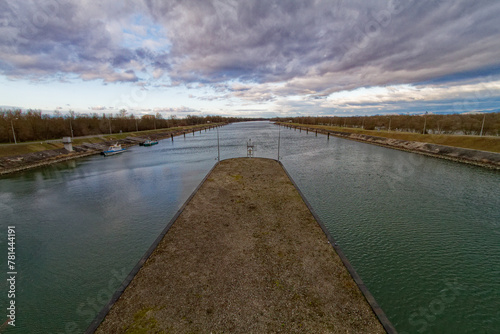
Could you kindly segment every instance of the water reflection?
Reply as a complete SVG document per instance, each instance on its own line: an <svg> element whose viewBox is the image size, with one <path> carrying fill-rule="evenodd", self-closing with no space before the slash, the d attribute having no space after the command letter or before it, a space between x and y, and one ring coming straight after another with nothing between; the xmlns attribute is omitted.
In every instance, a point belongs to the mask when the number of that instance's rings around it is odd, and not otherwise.
<svg viewBox="0 0 500 334"><path fill-rule="evenodd" d="M383 309L400 331L415 332L422 327L414 323L422 319L411 315L420 308L427 309L451 279L461 286L460 292L434 320L426 323L426 331L466 333L479 329L489 333L500 327L499 257L500 183L499 173L484 169L351 141L282 128L280 153L283 163L343 249ZM132 147L124 154L110 157L92 156L10 176L0 179L1 228L14 223L18 228L19 284L19 315L17 331L31 333L64 332L66 324L74 325L82 332L106 300L110 284L119 284L113 273L129 271L214 164L217 157L217 133L210 131L164 140L154 147ZM219 129L222 159L246 156L246 142L249 138L256 145L255 156L276 159L278 146L278 128L266 122L230 124Z"/></svg>

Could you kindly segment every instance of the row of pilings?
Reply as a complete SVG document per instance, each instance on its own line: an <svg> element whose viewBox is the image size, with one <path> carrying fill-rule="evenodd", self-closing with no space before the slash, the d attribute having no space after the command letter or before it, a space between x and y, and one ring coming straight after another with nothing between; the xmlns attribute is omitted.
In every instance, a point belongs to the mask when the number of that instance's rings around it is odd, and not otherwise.
<svg viewBox="0 0 500 334"><path fill-rule="evenodd" d="M470 149L466 148L448 146L426 142L418 142L392 138L369 135L364 134L338 131L321 128L314 128L302 125L276 122L275 124L289 129L293 129L300 132L305 131L308 135L310 131L317 136L318 133L326 135L328 140L332 134L332 136L394 149L402 151L416 153L428 156L455 161L500 170L500 153Z"/></svg>
<svg viewBox="0 0 500 334"><path fill-rule="evenodd" d="M352 134L353 133L330 130L319 128L314 128L301 125L282 123L275 123L276 125L284 127L290 129L294 129L295 131L299 130L299 132L305 131L307 135L309 132L314 133L317 137L318 133L326 135L328 140L330 137L330 135L338 137L353 139L354 138L349 138Z"/></svg>
<svg viewBox="0 0 500 334"><path fill-rule="evenodd" d="M152 139L157 140L168 138L170 137L173 142L175 136L179 136L182 135L185 139L186 135L190 135L195 136L195 133L198 132L201 134L203 132L212 131L210 130L216 129L228 124L229 123L223 123L221 124L215 124L205 125L201 127L189 129L180 129L172 131L169 131L167 128L165 132L160 132L156 134L152 134L147 136Z"/></svg>
<svg viewBox="0 0 500 334"><path fill-rule="evenodd" d="M295 124L281 123L276 122L275 124L286 128L301 132L306 132L306 134L313 133L317 136L318 134L322 134L327 136L327 141L332 136L356 141L360 142L369 143L374 145L396 149L408 152L414 152L424 154L429 154L435 156L429 152L425 152L413 149L406 147L406 144L413 143L409 141L400 140L363 134L350 132L338 131L321 128L315 128L302 125Z"/></svg>
<svg viewBox="0 0 500 334"><path fill-rule="evenodd" d="M210 130L219 128L225 125L227 125L227 123L224 124L212 125L205 126L197 129L184 130L183 129L181 133L182 133L185 139L187 133L188 134L192 134L194 137L196 132L202 133L202 131L207 132L207 128L210 132ZM174 134L172 134L171 136L172 142L173 140Z"/></svg>

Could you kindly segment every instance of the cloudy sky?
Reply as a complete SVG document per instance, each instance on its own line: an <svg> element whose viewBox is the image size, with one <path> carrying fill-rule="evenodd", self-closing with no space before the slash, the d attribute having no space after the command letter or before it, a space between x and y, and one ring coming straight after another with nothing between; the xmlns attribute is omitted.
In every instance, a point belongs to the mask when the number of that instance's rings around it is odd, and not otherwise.
<svg viewBox="0 0 500 334"><path fill-rule="evenodd" d="M408 0L381 1L349 0L219 0L146 0L142 1L88 0L0 0L0 107L40 108L45 111L114 112L123 108L137 115L161 112L165 117L212 114L255 117L311 115L363 115L396 113L500 111L500 1Z"/></svg>

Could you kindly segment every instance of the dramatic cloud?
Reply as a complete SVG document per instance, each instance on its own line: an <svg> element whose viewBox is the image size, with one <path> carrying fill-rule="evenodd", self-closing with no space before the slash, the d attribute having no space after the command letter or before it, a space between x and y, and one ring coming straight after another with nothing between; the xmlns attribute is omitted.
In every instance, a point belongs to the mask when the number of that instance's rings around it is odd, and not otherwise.
<svg viewBox="0 0 500 334"><path fill-rule="evenodd" d="M223 100L239 100L243 103L272 104L283 111L288 100L291 111L297 105L328 110L349 106L399 102L454 100L479 89L475 84L485 83L491 96L500 96L500 37L498 18L500 14L500 2L493 0L478 1L354 0L305 1L261 0L149 0L139 1L5 0L0 3L0 74L13 80L60 81L79 79L87 81L99 80L105 83L134 82L157 89L175 87L197 88L190 100L214 103ZM374 95L369 87L380 87L379 95ZM210 91L204 95L199 92L208 87Z"/></svg>
<svg viewBox="0 0 500 334"><path fill-rule="evenodd" d="M114 2L90 6L85 2L53 1L0 1L0 72L12 78L30 78L34 79L51 77L76 75L84 80L100 79L105 82L138 81L135 71L143 69L151 58L150 52L141 48L131 49L123 47L123 32L120 27L125 27L128 23L124 18L129 18L134 11L133 7L128 8L122 4Z"/></svg>
<svg viewBox="0 0 500 334"><path fill-rule="evenodd" d="M169 39L172 43L172 68L170 75L173 81L218 82L233 80L256 83L287 82L287 89L276 92L283 94L328 93L365 86L419 82L454 73L499 65L500 44L497 18L500 13L500 3L495 1L486 2L398 1L244 1L225 2L193 1L174 2L150 1L149 6L152 16L167 27Z"/></svg>
<svg viewBox="0 0 500 334"><path fill-rule="evenodd" d="M470 100L474 100L493 97L500 89L500 81L469 85L460 85L441 87L443 86L429 85L422 87L406 85L381 87L382 88L368 90L363 88L344 93L334 93L324 100L323 105L331 104L336 106L345 105L353 105L378 104L399 101L412 102L419 101L455 100L459 99Z"/></svg>

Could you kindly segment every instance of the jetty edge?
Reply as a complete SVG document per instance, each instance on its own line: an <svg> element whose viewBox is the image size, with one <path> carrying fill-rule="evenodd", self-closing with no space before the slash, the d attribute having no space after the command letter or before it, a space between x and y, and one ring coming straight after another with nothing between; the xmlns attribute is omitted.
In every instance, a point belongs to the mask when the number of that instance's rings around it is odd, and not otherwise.
<svg viewBox="0 0 500 334"><path fill-rule="evenodd" d="M397 333L394 328L316 215L282 165L277 160L257 158L236 158L218 162L173 218L89 327L86 333L133 332L230 332L235 333L264 332Z"/></svg>

